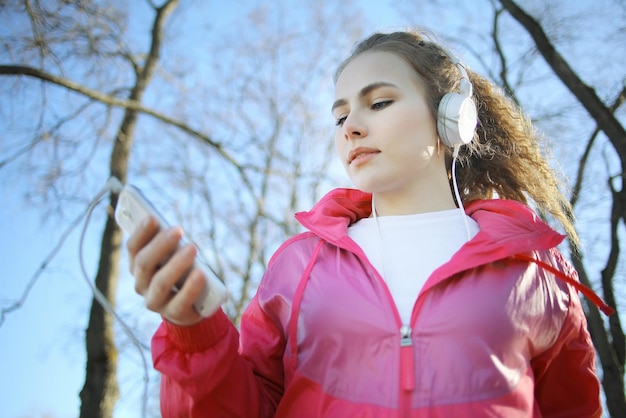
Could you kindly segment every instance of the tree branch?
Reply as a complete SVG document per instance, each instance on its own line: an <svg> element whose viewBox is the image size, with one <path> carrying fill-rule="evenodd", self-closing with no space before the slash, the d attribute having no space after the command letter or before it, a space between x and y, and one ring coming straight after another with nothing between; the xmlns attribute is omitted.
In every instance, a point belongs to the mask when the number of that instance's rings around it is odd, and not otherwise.
<svg viewBox="0 0 626 418"><path fill-rule="evenodd" d="M576 204L582 187L582 183L587 162L589 158L591 150L600 131L600 127L597 127L591 135L583 154L579 160L580 162L577 172L576 179L572 188L570 202L573 208ZM614 101L610 108L611 112L615 112L626 99L626 87L624 87Z"/></svg>
<svg viewBox="0 0 626 418"><path fill-rule="evenodd" d="M492 24L492 38L496 52L500 62L500 77L503 87L512 100L519 105L518 101L513 88L511 86L508 79L508 75L507 60L500 41L499 30L499 17L505 9L497 9L494 3L494 18Z"/></svg>
<svg viewBox="0 0 626 418"><path fill-rule="evenodd" d="M122 100L114 97L86 87L65 78L54 75L33 67L18 65L0 65L0 75L9 75L26 76L38 79L60 86L84 96L100 102L107 105L133 110L151 116L160 121L175 127L209 145L215 149L225 160L233 165L239 172L242 179L251 193L253 188L248 178L240 164L223 148L222 144L214 140L209 136L201 132L190 127L185 123L146 107L135 100Z"/></svg>
<svg viewBox="0 0 626 418"><path fill-rule="evenodd" d="M626 167L626 131L610 110L604 104L597 95L595 90L584 84L564 59L558 52L548 38L543 29L536 20L525 12L513 0L500 0L502 4L509 12L527 31L535 42L537 48L553 71L575 96L596 122L598 126L607 136L615 148L621 160L622 167Z"/></svg>
<svg viewBox="0 0 626 418"><path fill-rule="evenodd" d="M601 273L605 301L612 306L617 306L614 289L614 283L615 273L619 262L620 246L618 228L621 221L626 221L626 189L617 190L612 182L617 178L624 178L624 173L617 174L619 175L609 177L608 184L612 197L612 204L610 222L610 248L609 255L604 268ZM626 338L623 332L620 320L619 315L613 315L609 320L609 326L613 340L613 346L623 375L623 367L626 356ZM608 167L608 160L606 164Z"/></svg>
<svg viewBox="0 0 626 418"><path fill-rule="evenodd" d="M27 76L45 81L60 86L107 105L133 110L137 111L150 116L167 124L174 126L191 135L205 142L218 150L222 149L221 144L215 141L208 136L190 127L183 122L174 119L144 106L140 103L134 100L123 100L83 86L65 78L53 75L33 67L18 65L0 65L0 75L8 75Z"/></svg>
<svg viewBox="0 0 626 418"><path fill-rule="evenodd" d="M7 307L0 308L0 327L3 325L6 315L22 307L26 301L27 297L41 275L60 250L70 234L83 218L86 215L82 212L78 217L69 224L68 228L64 231L59 240L37 269L26 285L20 298L9 306Z"/></svg>

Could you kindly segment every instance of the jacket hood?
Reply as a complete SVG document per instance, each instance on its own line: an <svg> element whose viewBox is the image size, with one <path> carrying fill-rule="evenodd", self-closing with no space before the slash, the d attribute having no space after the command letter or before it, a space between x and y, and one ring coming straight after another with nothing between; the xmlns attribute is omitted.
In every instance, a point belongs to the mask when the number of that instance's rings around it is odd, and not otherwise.
<svg viewBox="0 0 626 418"><path fill-rule="evenodd" d="M474 252L496 255L502 258L514 253L553 248L563 241L564 236L558 233L542 220L527 206L517 201L497 199L471 201L466 207L466 213L479 224L480 232L465 245ZM341 243L347 235L348 226L371 214L371 194L354 189L345 189L341 188L330 191L309 211L296 213L296 218L303 226L327 241L337 244Z"/></svg>
<svg viewBox="0 0 626 418"><path fill-rule="evenodd" d="M500 199L475 200L466 205L464 212L479 224L479 232L456 252L450 260L435 270L425 285L425 289L432 287L445 278L482 265L512 257L536 263L549 270L549 266L530 255L532 252L552 249L559 245L566 236L557 232L541 219L526 205L517 201ZM354 189L340 188L329 192L309 211L296 213L296 219L306 228L319 237L335 245L362 253L362 251L347 235L348 226L371 214L371 194ZM571 275L556 271L552 272L584 294L607 315L614 313L613 309L605 303L590 289L578 282L575 271Z"/></svg>
<svg viewBox="0 0 626 418"><path fill-rule="evenodd" d="M555 247L563 241L564 236L558 233L542 220L527 206L517 201L497 199L471 201L466 208L466 213L478 223L480 230L476 236L465 244L452 258L449 263L443 265L433 274L439 278L451 276L462 271L522 253L527 253L538 250L546 250ZM354 249L355 245L347 234L348 226L371 214L371 194L354 189L333 189L321 199L310 211L297 213L296 218L306 228L323 239L340 247ZM433 284L439 281L434 279Z"/></svg>
<svg viewBox="0 0 626 418"><path fill-rule="evenodd" d="M306 228L327 241L337 244L342 238L347 236L347 230L348 226L365 217L369 217L371 213L371 205L372 195L355 189L338 188L331 191L321 198L315 206L309 211L303 212L299 212L295 214L296 219Z"/></svg>

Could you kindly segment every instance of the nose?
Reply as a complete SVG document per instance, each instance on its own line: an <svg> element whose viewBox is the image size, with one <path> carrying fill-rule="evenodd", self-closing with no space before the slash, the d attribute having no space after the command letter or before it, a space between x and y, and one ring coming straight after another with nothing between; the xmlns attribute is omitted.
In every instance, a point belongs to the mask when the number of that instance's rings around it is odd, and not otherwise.
<svg viewBox="0 0 626 418"><path fill-rule="evenodd" d="M350 113L344 122L343 127L343 134L345 140L359 139L367 136L367 130L365 126L358 118L354 113Z"/></svg>

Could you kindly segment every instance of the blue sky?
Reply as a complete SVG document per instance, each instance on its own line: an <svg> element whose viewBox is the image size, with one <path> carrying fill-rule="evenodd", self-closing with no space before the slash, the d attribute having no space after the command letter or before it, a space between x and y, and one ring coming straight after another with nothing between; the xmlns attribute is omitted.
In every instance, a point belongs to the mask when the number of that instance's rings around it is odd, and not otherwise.
<svg viewBox="0 0 626 418"><path fill-rule="evenodd" d="M85 356L83 339L91 297L89 289L78 269L78 239L82 222L68 238L60 252L34 286L23 307L9 314L0 328L0 394L1 416L8 418L43 417L71 417L79 415L79 395L84 379ZM0 205L0 260L5 268L4 278L0 282L0 306L5 307L11 301L19 299L28 280L35 274L41 263L57 243L61 233L56 224L58 220L51 222L43 220L40 211L29 207L24 201L25 183L19 176L0 174L0 193L2 205ZM355 10L362 10L366 15L366 32L391 27L423 24L439 31L460 24L458 14L444 12L439 15L417 15L410 21L398 13L397 3L407 8L408 1L373 1L361 0L354 2ZM116 409L115 418L140 416L138 404L142 392L140 358L132 347L126 346L120 359L121 398ZM118 306L121 314L142 333L138 337L147 344L158 322L157 316L144 311L140 298L132 292L132 280L124 271L119 284ZM96 208L89 227L85 262L93 275L97 262L97 244L105 207L104 203ZM220 5L216 11L203 4L203 11L210 10L220 16L220 25L236 24L240 4L254 5L255 1L244 1L235 6ZM146 20L138 11L133 18ZM121 336L120 340L127 345L128 338Z"/></svg>

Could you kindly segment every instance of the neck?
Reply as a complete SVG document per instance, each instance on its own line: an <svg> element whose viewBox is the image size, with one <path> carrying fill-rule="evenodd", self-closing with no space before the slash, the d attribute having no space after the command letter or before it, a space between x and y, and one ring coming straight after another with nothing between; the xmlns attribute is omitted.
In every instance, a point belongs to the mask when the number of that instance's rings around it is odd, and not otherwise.
<svg viewBox="0 0 626 418"><path fill-rule="evenodd" d="M397 196L388 196L383 193L377 193L372 197L375 201L375 208L378 216L406 215L413 214L433 212L453 209L457 208L451 194L444 196L429 196L426 198L412 198L404 199Z"/></svg>
<svg viewBox="0 0 626 418"><path fill-rule="evenodd" d="M445 169L442 169L438 175L426 176L423 181L415 182L405 189L395 189L386 191L380 190L373 193L378 216L403 215L433 212L457 208L450 187Z"/></svg>
<svg viewBox="0 0 626 418"><path fill-rule="evenodd" d="M412 178L391 181L372 190L378 216L406 215L433 212L457 208L450 186L449 178L446 166L445 155L436 155L427 163L411 174Z"/></svg>

